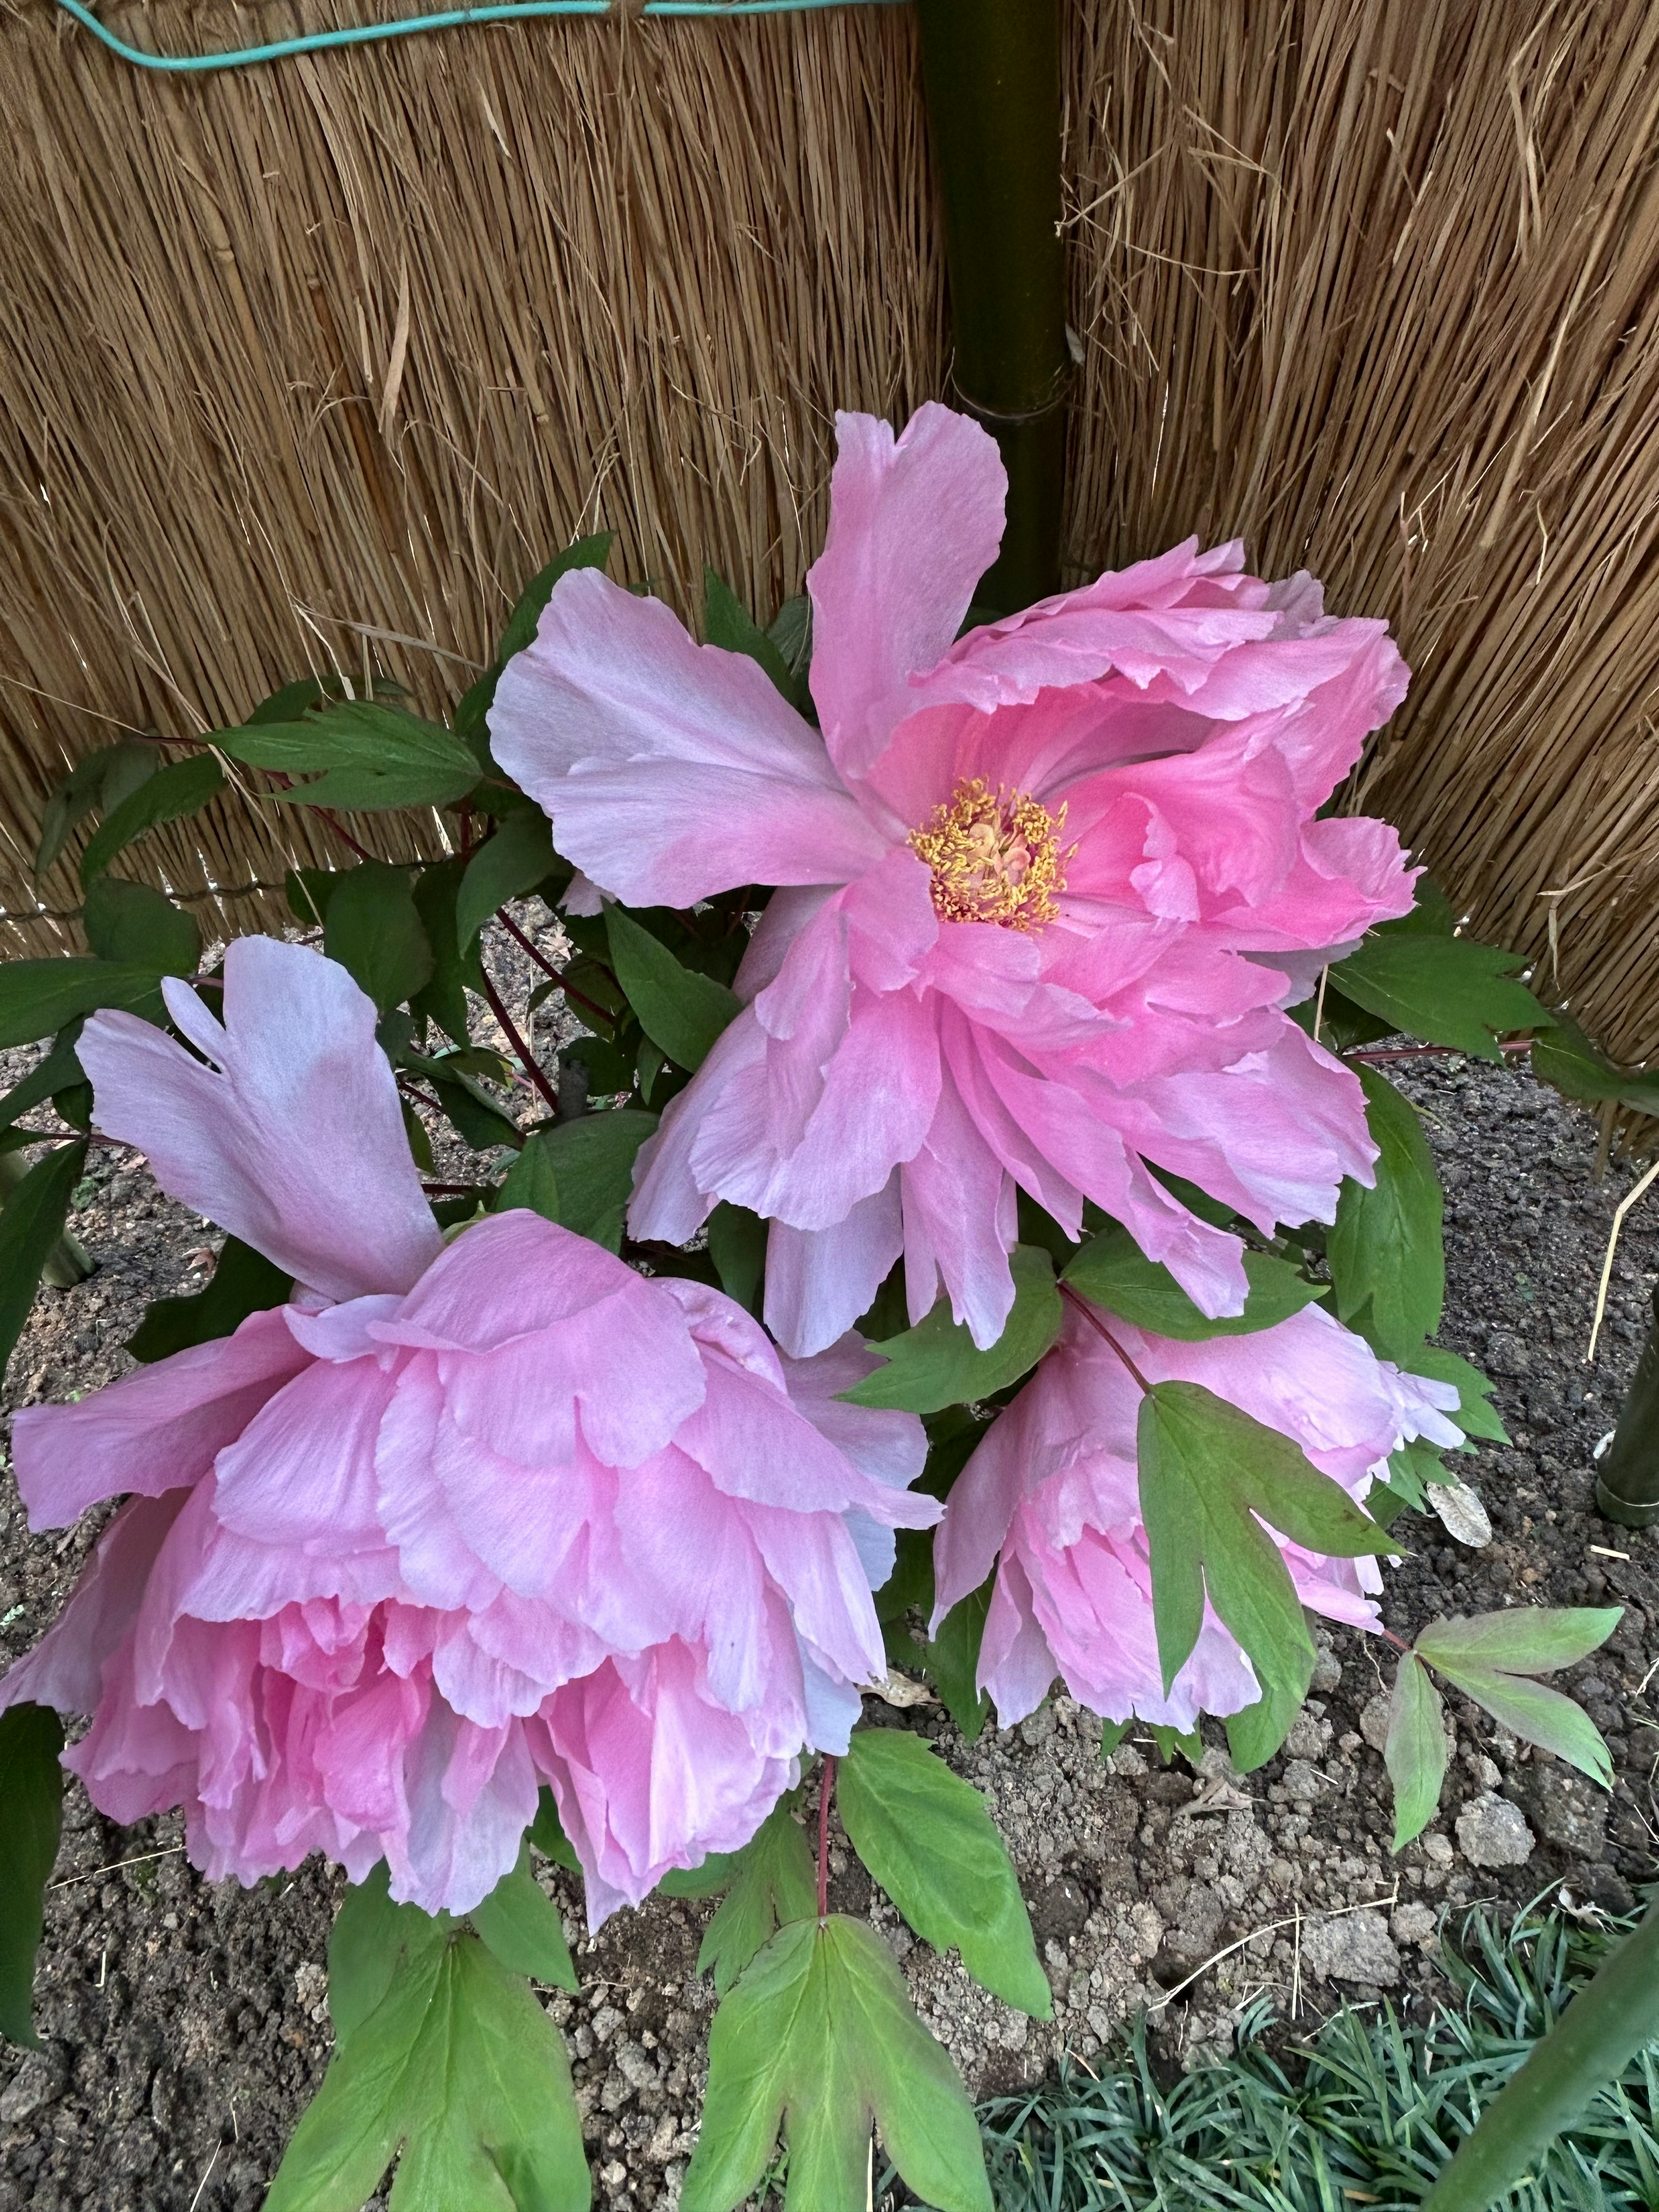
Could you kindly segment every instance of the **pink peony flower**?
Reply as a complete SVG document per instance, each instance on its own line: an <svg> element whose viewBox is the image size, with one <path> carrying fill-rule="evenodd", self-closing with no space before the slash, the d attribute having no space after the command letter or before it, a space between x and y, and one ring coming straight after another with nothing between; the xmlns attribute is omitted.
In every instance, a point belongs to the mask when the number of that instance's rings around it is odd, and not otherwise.
<svg viewBox="0 0 1659 2212"><path fill-rule="evenodd" d="M1073 1303L1059 1340L1025 1388L998 1419L953 1486L935 1543L936 1620L997 1570L977 1675L1006 1726L1036 1709L1058 1674L1076 1699L1110 1721L1130 1717L1189 1730L1200 1711L1224 1717L1258 1701L1260 1688L1246 1654L1208 1607L1197 1644L1165 1697L1157 1650L1146 1533L1139 1510L1136 1437L1141 1393L1124 1362ZM1266 1331L1188 1344L1152 1336L1115 1317L1109 1333L1149 1381L1194 1381L1296 1441L1315 1466L1361 1501L1393 1451L1413 1437L1449 1446L1463 1439L1445 1413L1459 1402L1455 1387L1401 1372L1315 1305ZM1375 1626L1381 1575L1376 1560L1316 1555L1276 1540L1304 1605L1362 1628Z"/></svg>
<svg viewBox="0 0 1659 2212"><path fill-rule="evenodd" d="M69 1406L24 1408L13 1423L16 1475L34 1527L65 1525L95 1502L130 1491L60 1621L0 1685L0 1706L26 1698L94 1717L67 1759L97 1805L123 1823L182 1802L191 1855L209 1875L251 1880L321 1850L359 1879L384 1855L398 1899L464 1911L511 1868L544 1779L585 1869L592 1920L647 1893L666 1869L741 1846L795 1776L802 1747L844 1748L860 1684L885 1672L866 1565L884 1573L894 1525L927 1526L939 1509L906 1491L926 1456L920 1423L833 1402L873 1361L853 1341L807 1363L785 1363L740 1307L699 1283L643 1278L599 1247L525 1211L489 1217L444 1245L421 1192L371 1006L341 968L301 948L249 938L228 951L222 1029L185 983L165 985L170 1012L206 1062L128 1014L94 1017L80 1042L101 1130L144 1149L164 1186L299 1276L293 1301Z"/></svg>
<svg viewBox="0 0 1659 2212"><path fill-rule="evenodd" d="M902 1250L913 1320L945 1289L980 1345L996 1340L1010 1310L1017 1185L1076 1235L1085 1196L1122 1221L1210 1315L1239 1312L1246 1291L1237 1240L1196 1219L1149 1171L1149 1163L1189 1178L1261 1226L1331 1218L1343 1175L1368 1179L1373 1158L1357 1081L1285 1015L1329 949L1411 905L1401 845L1383 823L1316 814L1405 693L1407 674L1381 621L1328 619L1311 578L1271 585L1243 574L1237 544L1200 554L1194 542L956 640L973 590L1000 540L1006 480L993 439L969 419L927 404L898 438L878 419L842 414L826 549L811 573L817 734L746 657L694 643L667 608L581 569L558 582L533 641L502 674L489 720L495 756L550 813L588 911L601 890L627 902L682 907L744 884L777 886L738 979L744 1006L641 1156L631 1219L636 1235L684 1242L720 1198L771 1218L766 1319L792 1352L828 1346L861 1313Z"/></svg>

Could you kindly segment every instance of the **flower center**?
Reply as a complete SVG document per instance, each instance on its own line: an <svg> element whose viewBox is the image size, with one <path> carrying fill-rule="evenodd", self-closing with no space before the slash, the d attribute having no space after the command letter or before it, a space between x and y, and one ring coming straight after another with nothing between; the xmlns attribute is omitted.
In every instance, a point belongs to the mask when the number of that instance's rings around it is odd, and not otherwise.
<svg viewBox="0 0 1659 2212"><path fill-rule="evenodd" d="M909 834L908 844L932 872L932 901L941 919L992 923L1024 931L1053 921L1060 912L1054 898L1066 888L1060 867L1076 847L1063 854L1059 847L1066 813L1063 803L1055 816L1026 793L992 793L982 778L959 781L949 802L936 806L929 821Z"/></svg>

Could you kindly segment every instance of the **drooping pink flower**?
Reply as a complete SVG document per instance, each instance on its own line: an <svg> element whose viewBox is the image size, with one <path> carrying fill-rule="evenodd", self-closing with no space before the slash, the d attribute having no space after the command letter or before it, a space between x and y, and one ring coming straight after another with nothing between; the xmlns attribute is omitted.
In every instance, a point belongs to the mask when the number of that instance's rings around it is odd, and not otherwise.
<svg viewBox="0 0 1659 2212"><path fill-rule="evenodd" d="M14 1419L14 1462L34 1527L64 1525L97 1501L130 1492L58 1624L0 1684L0 1706L26 1698L94 1716L67 1760L99 1806L123 1823L182 1803L191 1855L209 1875L252 1880L321 1849L358 1879L384 1855L397 1898L466 1911L512 1866L544 1779L585 1868L592 1920L643 1895L667 1869L742 1845L795 1775L803 1747L843 1748L861 1684L885 1672L869 1579L895 1525L928 1526L939 1507L906 1491L926 1456L920 1423L833 1401L874 1362L855 1342L786 1365L746 1312L702 1284L643 1278L607 1251L526 1211L489 1217L445 1246L422 1196L370 1004L341 969L303 948L251 938L229 948L222 1028L184 982L164 986L173 1018L210 1065L127 1014L95 1016L80 1041L100 1129L145 1151L162 1182L301 1278L291 1302L70 1405L24 1408Z"/></svg>
<svg viewBox="0 0 1659 2212"><path fill-rule="evenodd" d="M1224 1717L1257 1701L1261 1692L1252 1666L1234 1638L1207 1607L1196 1647L1164 1695L1154 1627L1146 1536L1139 1507L1136 1440L1141 1392L1123 1358L1073 1304L1060 1338L1030 1382L994 1425L952 1488L935 1542L936 1620L997 1570L977 1676L1006 1726L1036 1709L1058 1675L1079 1701L1110 1721L1130 1717L1189 1730L1200 1711ZM1188 1344L1155 1337L1113 1317L1109 1336L1148 1380L1195 1382L1298 1443L1315 1466L1362 1501L1391 1453L1413 1437L1455 1446L1462 1434L1446 1416L1459 1402L1455 1388L1400 1371L1316 1305L1266 1331ZM1304 1606L1358 1626L1374 1626L1381 1574L1374 1559L1331 1559L1276 1540Z"/></svg>
<svg viewBox="0 0 1659 2212"><path fill-rule="evenodd" d="M819 736L746 657L695 644L669 611L582 569L559 581L532 642L502 674L489 720L495 756L551 815L558 846L582 871L580 897L682 907L747 883L776 887L738 979L744 1005L642 1156L631 1218L636 1234L682 1243L722 1198L771 1219L766 1318L789 1350L820 1349L853 1322L902 1250L913 1319L944 1289L981 1346L996 1339L1010 1310L1017 1185L1075 1235L1085 1196L1109 1211L1213 1315L1243 1309L1239 1242L1196 1219L1148 1169L1188 1176L1260 1225L1331 1218L1343 1175L1368 1179L1373 1157L1357 1081L1285 1015L1317 959L1412 902L1399 840L1383 823L1316 815L1406 690L1407 672L1380 621L1328 619L1311 578L1271 585L1243 574L1237 544L1200 554L1194 542L956 640L972 593L1001 538L1006 479L993 440L968 418L925 405L899 439L874 417L842 415L827 544L810 576Z"/></svg>

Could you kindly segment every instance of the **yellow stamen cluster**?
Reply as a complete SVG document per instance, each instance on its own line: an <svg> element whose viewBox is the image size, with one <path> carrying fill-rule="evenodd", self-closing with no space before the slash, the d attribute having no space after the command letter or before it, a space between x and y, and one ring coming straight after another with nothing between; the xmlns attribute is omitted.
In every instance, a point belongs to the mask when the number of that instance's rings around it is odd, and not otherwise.
<svg viewBox="0 0 1659 2212"><path fill-rule="evenodd" d="M932 898L936 910L943 920L992 923L1024 931L1051 922L1059 912L1055 896L1066 889L1060 842L1066 816L1064 804L1054 816L1028 794L992 792L981 778L958 781L949 802L936 806L928 823L910 834L908 843L932 872Z"/></svg>

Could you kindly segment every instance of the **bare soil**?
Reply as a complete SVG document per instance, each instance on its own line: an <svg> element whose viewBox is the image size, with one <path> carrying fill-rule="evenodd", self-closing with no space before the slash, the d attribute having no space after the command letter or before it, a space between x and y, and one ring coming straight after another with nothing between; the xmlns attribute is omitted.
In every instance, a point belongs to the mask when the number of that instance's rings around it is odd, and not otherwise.
<svg viewBox="0 0 1659 2212"><path fill-rule="evenodd" d="M1607 1735L1619 1777L1611 1800L1453 1700L1458 1747L1439 1817L1422 1840L1393 1858L1378 1703L1392 1670L1376 1642L1339 1629L1324 1637L1315 1692L1281 1755L1242 1781L1230 1776L1218 1733L1199 1774L1133 1738L1103 1763L1097 1723L1067 1700L969 1746L930 1711L867 1707L872 1720L922 1727L988 1797L1017 1865L1055 1990L1052 2025L1016 2015L912 1939L836 1836L831 1904L875 1921L902 1959L921 2009L982 2096L1036 2079L1063 2047L1088 2058L1133 2008L1151 2007L1158 2050L1172 2064L1225 2051L1241 2007L1264 1990L1291 2021L1308 2025L1342 2000L1433 2003L1437 1923L1444 1908L1488 1899L1504 1911L1562 1889L1580 1911L1626 1911L1659 1846L1653 1779L1659 1728L1659 1538L1611 1528L1593 1510L1593 1460L1632 1369L1659 1261L1659 1200L1628 1222L1598 1360L1584 1364L1593 1297L1614 1206L1634 1177L1626 1164L1595 1180L1596 1127L1518 1068L1426 1058L1402 1062L1447 1183L1448 1341L1489 1368L1514 1442L1466 1462L1494 1524L1487 1548L1462 1549L1430 1517L1400 1522L1412 1554L1391 1572L1386 1617L1407 1637L1435 1614L1493 1609L1510 1599L1626 1606L1613 1642L1565 1680ZM0 2212L252 2212L329 2058L325 1945L343 1878L319 1862L252 1890L203 1881L185 1859L173 1817L118 1828L70 1785L37 1990L44 2057L0 2048ZM544 1993L570 2041L600 2206L672 2208L694 2136L713 1995L694 1970L709 1906L657 1899L580 1943L580 1996ZM124 1346L151 1297L201 1285L218 1239L200 1220L163 1198L131 1154L97 1152L73 1219L98 1268L87 1283L43 1296L12 1364L4 1407L83 1394L126 1370ZM26 1651L54 1618L101 1524L31 1537L7 1466L0 1492L0 1666ZM497 941L491 964L518 1008L532 978L521 955ZM1504 1834L1528 1856L1510 1866L1479 1863ZM574 1939L575 1892L549 1872ZM15 1081L33 1055L5 1054L0 1080Z"/></svg>

